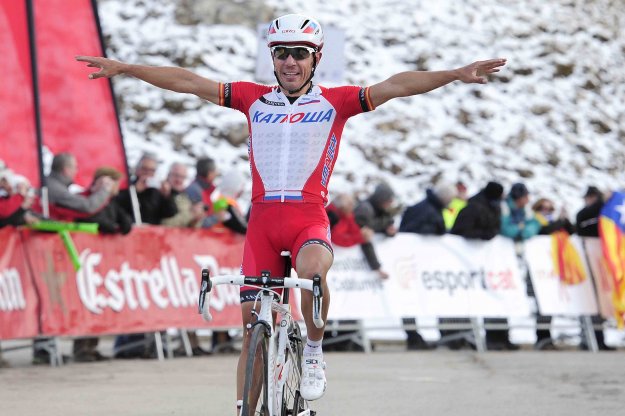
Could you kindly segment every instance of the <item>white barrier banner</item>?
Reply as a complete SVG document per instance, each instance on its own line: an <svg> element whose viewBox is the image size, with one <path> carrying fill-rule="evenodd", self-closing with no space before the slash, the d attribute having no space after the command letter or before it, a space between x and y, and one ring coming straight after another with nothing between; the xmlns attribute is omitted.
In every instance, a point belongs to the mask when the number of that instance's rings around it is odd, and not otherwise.
<svg viewBox="0 0 625 416"><path fill-rule="evenodd" d="M588 263L594 279L595 287L599 305L599 309L601 316L607 319L614 318L615 314L613 299L612 300L614 284L603 253L600 239L596 237L587 237L583 239L586 251Z"/></svg>
<svg viewBox="0 0 625 416"><path fill-rule="evenodd" d="M356 319L411 316L422 317L430 316L445 317L503 317L510 316L527 317L530 313L525 284L520 275L512 241L499 237L487 242L466 239L456 236L431 237L401 233L394 237L377 240L375 244L378 257L383 263L383 269L390 274L389 280L382 281L368 268L359 246L348 248L336 247L334 264L328 275L328 282L332 296L330 319Z"/></svg>
<svg viewBox="0 0 625 416"><path fill-rule="evenodd" d="M591 277L585 258L581 240L578 236L570 236L567 240L556 242L556 237L551 235L533 237L524 243L525 258L528 266L540 312L544 315L578 316L598 314L598 309Z"/></svg>

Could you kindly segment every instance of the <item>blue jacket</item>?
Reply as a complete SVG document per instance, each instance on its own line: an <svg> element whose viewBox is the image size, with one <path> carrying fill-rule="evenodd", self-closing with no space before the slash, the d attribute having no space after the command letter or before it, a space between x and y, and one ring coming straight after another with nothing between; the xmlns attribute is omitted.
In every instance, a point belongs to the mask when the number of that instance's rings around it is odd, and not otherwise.
<svg viewBox="0 0 625 416"><path fill-rule="evenodd" d="M521 241L526 240L538 234L540 230L541 226L540 222L530 213L523 208L517 208L512 198L509 195L503 203L502 211L501 234L516 241Z"/></svg>

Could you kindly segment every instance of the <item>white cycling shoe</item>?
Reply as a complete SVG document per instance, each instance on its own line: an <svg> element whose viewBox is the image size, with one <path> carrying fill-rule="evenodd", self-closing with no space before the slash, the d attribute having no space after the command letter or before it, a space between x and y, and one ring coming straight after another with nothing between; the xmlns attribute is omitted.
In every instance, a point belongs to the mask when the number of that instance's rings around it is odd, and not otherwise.
<svg viewBox="0 0 625 416"><path fill-rule="evenodd" d="M324 355L320 354L312 354L302 356L302 374L300 388L300 393L302 398L309 401L317 400L322 397L326 389L327 384L325 374L326 363L322 361Z"/></svg>

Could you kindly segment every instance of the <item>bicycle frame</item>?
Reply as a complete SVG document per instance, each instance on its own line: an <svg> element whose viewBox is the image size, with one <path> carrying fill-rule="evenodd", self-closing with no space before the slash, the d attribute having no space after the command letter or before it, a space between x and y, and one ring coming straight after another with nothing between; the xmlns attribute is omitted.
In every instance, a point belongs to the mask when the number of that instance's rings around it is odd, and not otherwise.
<svg viewBox="0 0 625 416"><path fill-rule="evenodd" d="M246 285L260 289L252 310L257 319L254 323L248 324L248 330L257 325L263 325L267 328L270 335L269 346L267 353L268 373L268 384L267 388L269 416L279 416L282 409L284 386L286 382L286 377L292 360L287 361L287 347L293 354L288 332L293 320L291 314L291 304L282 304L282 298L272 289L279 288L297 288L309 290L313 293L313 319L315 326L322 327L324 323L321 314L322 293L320 283L320 279L317 275L313 280L288 277L280 278L270 278L269 273L262 272L260 277L233 276L229 275L209 277L208 270L203 269L202 274L202 283L198 307L199 311L207 321L213 320L210 314L209 294L213 286L223 284ZM315 415L312 410L308 409L297 414L297 416ZM278 327L275 331L273 315L275 309L277 316ZM256 305L260 298L260 310L256 313ZM279 301L276 301L274 295L278 295Z"/></svg>

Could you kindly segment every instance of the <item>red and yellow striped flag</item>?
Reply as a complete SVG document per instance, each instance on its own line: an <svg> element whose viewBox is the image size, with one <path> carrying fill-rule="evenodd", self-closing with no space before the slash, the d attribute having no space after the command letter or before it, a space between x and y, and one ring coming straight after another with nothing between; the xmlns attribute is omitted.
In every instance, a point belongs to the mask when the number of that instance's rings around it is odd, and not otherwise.
<svg viewBox="0 0 625 416"><path fill-rule="evenodd" d="M614 284L613 299L618 327L623 329L625 321L625 192L622 191L618 192L614 192L602 209L599 221L599 230L603 253Z"/></svg>
<svg viewBox="0 0 625 416"><path fill-rule="evenodd" d="M564 284L571 285L575 285L583 282L587 277L583 263L578 252L571 242L569 233L565 231L558 231L551 234L552 248L552 257L554 264L554 269Z"/></svg>

